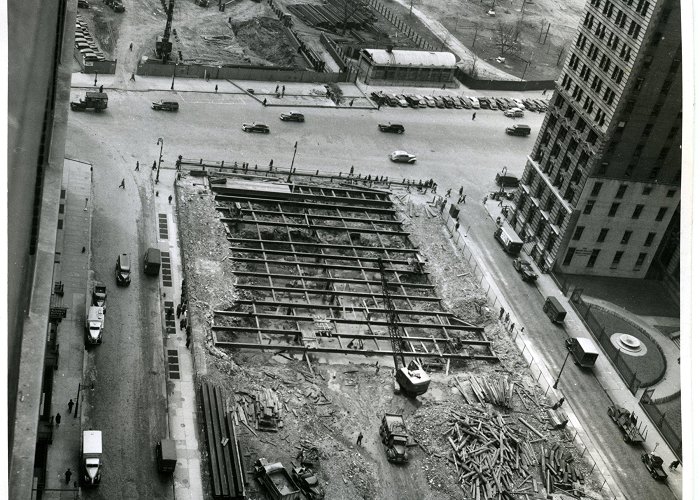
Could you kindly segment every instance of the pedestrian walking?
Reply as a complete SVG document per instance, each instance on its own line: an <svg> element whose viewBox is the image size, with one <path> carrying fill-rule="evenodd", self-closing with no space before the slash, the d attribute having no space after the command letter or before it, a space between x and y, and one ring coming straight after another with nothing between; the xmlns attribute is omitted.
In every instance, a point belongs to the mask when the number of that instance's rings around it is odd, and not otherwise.
<svg viewBox="0 0 700 500"><path fill-rule="evenodd" d="M125 189L125 179L123 178L120 183L119 188Z"/></svg>
<svg viewBox="0 0 700 500"><path fill-rule="evenodd" d="M476 116L476 112L474 112L472 116L472 120L475 120Z"/></svg>
<svg viewBox="0 0 700 500"><path fill-rule="evenodd" d="M500 307L499 318L499 320L502 319L503 316L505 312L505 309L502 307Z"/></svg>
<svg viewBox="0 0 700 500"><path fill-rule="evenodd" d="M135 75L132 71L132 74L130 78L130 81L135 81Z"/></svg>
<svg viewBox="0 0 700 500"><path fill-rule="evenodd" d="M157 165L155 160L154 159L152 166L152 170L156 170L157 169Z"/></svg>
<svg viewBox="0 0 700 500"><path fill-rule="evenodd" d="M86 251L86 247L84 246L83 245L81 253L85 253Z"/></svg>
<svg viewBox="0 0 700 500"><path fill-rule="evenodd" d="M73 413L72 412L72 409L74 405L74 403L72 399L70 399L68 403L69 414Z"/></svg>
<svg viewBox="0 0 700 500"><path fill-rule="evenodd" d="M362 442L363 436L362 432L360 431L357 438L356 443L357 446L361 446Z"/></svg>
<svg viewBox="0 0 700 500"><path fill-rule="evenodd" d="M285 87L283 84L282 89L282 97L284 97L286 88Z"/></svg>
<svg viewBox="0 0 700 500"><path fill-rule="evenodd" d="M555 410L561 407L563 404L565 400L565 397L561 397L551 408L553 410Z"/></svg>
<svg viewBox="0 0 700 500"><path fill-rule="evenodd" d="M182 310L182 308L181 304L178 304L176 308L176 317L179 318L181 314Z"/></svg>
<svg viewBox="0 0 700 500"><path fill-rule="evenodd" d="M499 199L498 206L501 207L503 206L503 200L501 199Z"/></svg>
<svg viewBox="0 0 700 500"><path fill-rule="evenodd" d="M215 87L215 93L218 93L218 84L216 84Z"/></svg>
<svg viewBox="0 0 700 500"><path fill-rule="evenodd" d="M138 160L136 163L135 171L139 171L140 169L140 165Z"/></svg>
<svg viewBox="0 0 700 500"><path fill-rule="evenodd" d="M505 322L507 325L510 321L510 316L508 312L507 312L505 316Z"/></svg>
<svg viewBox="0 0 700 500"><path fill-rule="evenodd" d="M100 93L104 92L103 91L103 85L100 85L99 90Z"/></svg>
<svg viewBox="0 0 700 500"><path fill-rule="evenodd" d="M543 90L542 95L543 95L547 96L546 95L547 90L545 90L547 89Z"/></svg>
<svg viewBox="0 0 700 500"><path fill-rule="evenodd" d="M510 333L512 334L515 326L515 323L511 323L510 329Z"/></svg>
<svg viewBox="0 0 700 500"><path fill-rule="evenodd" d="M172 195L169 195L168 199L168 203L171 204L172 198L173 198Z"/></svg>
<svg viewBox="0 0 700 500"><path fill-rule="evenodd" d="M380 368L379 362L377 361L375 365L375 375L379 374Z"/></svg>
<svg viewBox="0 0 700 500"><path fill-rule="evenodd" d="M186 348L188 348L189 349L191 341L191 336L188 331L186 338Z"/></svg>
<svg viewBox="0 0 700 500"><path fill-rule="evenodd" d="M269 163L269 167L273 167L273 159L271 159Z"/></svg>
<svg viewBox="0 0 700 500"><path fill-rule="evenodd" d="M446 197L448 197L449 198L451 194L451 188L449 188L446 193Z"/></svg>
<svg viewBox="0 0 700 500"><path fill-rule="evenodd" d="M186 320L184 316L180 319L179 325L181 330L185 328L186 322Z"/></svg>
<svg viewBox="0 0 700 500"><path fill-rule="evenodd" d="M350 100L349 106L351 107L353 106L355 98L354 100L354 98Z"/></svg>
<svg viewBox="0 0 700 500"><path fill-rule="evenodd" d="M60 426L61 418L61 414L59 413L57 413L55 418L56 426L58 427Z"/></svg>
<svg viewBox="0 0 700 500"><path fill-rule="evenodd" d="M679 464L680 466L680 461L678 460L674 460L676 461L672 461L669 466L669 470L676 470L678 466Z"/></svg>
<svg viewBox="0 0 700 500"><path fill-rule="evenodd" d="M355 174L354 173L354 165L351 165L350 174L351 175Z"/></svg>
<svg viewBox="0 0 700 500"><path fill-rule="evenodd" d="M459 196L462 196L463 192L463 186L460 186L459 192Z"/></svg>
<svg viewBox="0 0 700 500"><path fill-rule="evenodd" d="M70 483L70 479L72 475L72 472L70 468L68 468L64 473L66 485Z"/></svg>
<svg viewBox="0 0 700 500"><path fill-rule="evenodd" d="M133 44L134 43L130 42L129 49L131 52L133 49Z"/></svg>
<svg viewBox="0 0 700 500"><path fill-rule="evenodd" d="M276 95L279 91L279 85L277 85L275 89L275 90Z"/></svg>
<svg viewBox="0 0 700 500"><path fill-rule="evenodd" d="M263 105L266 106L267 104L267 100L265 97L263 100Z"/></svg>

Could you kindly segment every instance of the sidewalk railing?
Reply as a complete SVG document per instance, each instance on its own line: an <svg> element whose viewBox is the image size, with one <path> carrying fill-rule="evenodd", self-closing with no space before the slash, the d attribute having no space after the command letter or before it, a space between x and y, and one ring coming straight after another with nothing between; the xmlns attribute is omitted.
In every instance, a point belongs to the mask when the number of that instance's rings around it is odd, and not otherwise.
<svg viewBox="0 0 700 500"><path fill-rule="evenodd" d="M661 411L651 399L651 395L654 391L646 388L640 400L640 405L647 415L652 421L659 432L660 432L678 460L682 460L682 439L666 421L666 413Z"/></svg>
<svg viewBox="0 0 700 500"><path fill-rule="evenodd" d="M594 316L590 313L591 305L584 302L581 298L582 288L575 288L569 300L572 305L587 328L595 337L598 343L605 351L609 359L620 375L631 392L635 395L640 386L641 382L637 376L636 370L633 370L624 360L620 355L620 349L612 343L608 334L605 329Z"/></svg>
<svg viewBox="0 0 700 500"><path fill-rule="evenodd" d="M469 249L466 238L470 227L466 227L466 232L462 234L454 219L450 216L446 208L441 214L449 232L457 247L462 253L467 262L468 266L478 280L480 286L485 292L488 304L492 305L494 309L499 311L499 319L504 325L505 331L509 334L518 350L530 369L533 379L545 389L545 396L554 391L548 380L552 378L548 371L540 366L535 357L527 345L527 340L524 334L524 326L518 324L511 318L507 306L501 303L496 292L491 286L486 274L473 254ZM604 494L606 498L615 499L619 498L612 491L601 471L578 431L566 426L565 431L570 435L570 442L575 444L580 451L581 460L587 452L591 468L588 472L592 476L597 468L599 472L596 477L600 488L599 493Z"/></svg>

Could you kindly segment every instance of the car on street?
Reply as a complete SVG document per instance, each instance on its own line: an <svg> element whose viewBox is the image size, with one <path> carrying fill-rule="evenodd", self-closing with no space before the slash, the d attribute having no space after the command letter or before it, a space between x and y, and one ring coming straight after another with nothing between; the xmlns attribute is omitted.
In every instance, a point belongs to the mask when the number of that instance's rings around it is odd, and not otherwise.
<svg viewBox="0 0 700 500"><path fill-rule="evenodd" d="M304 122L305 118L303 114L297 111L289 111L280 114L280 120L285 121L289 121Z"/></svg>
<svg viewBox="0 0 700 500"><path fill-rule="evenodd" d="M403 163L415 163L416 159L416 156L405 151L398 150L391 153L389 157L392 162Z"/></svg>
<svg viewBox="0 0 700 500"><path fill-rule="evenodd" d="M645 453L641 454L641 459L644 465L649 472L655 480L660 481L667 481L667 474L663 467L663 459L653 453Z"/></svg>
<svg viewBox="0 0 700 500"><path fill-rule="evenodd" d="M251 132L264 133L266 134L270 132L269 128L266 124L258 123L244 123L241 129L245 132Z"/></svg>
<svg viewBox="0 0 700 500"><path fill-rule="evenodd" d="M525 124L517 124L506 128L505 130L508 135L525 136L530 135L531 131L530 126Z"/></svg>
<svg viewBox="0 0 700 500"><path fill-rule="evenodd" d="M401 95L393 95L393 97L395 97L397 101L399 106L403 108L409 107L409 104L407 100Z"/></svg>
<svg viewBox="0 0 700 500"><path fill-rule="evenodd" d="M377 125L381 132L385 132L402 134L406 131L403 125L395 123L381 123Z"/></svg>
<svg viewBox="0 0 700 500"><path fill-rule="evenodd" d="M156 110L167 111L178 111L179 107L179 103L176 101L165 101L162 100L158 101L152 102L152 109Z"/></svg>
<svg viewBox="0 0 700 500"><path fill-rule="evenodd" d="M504 115L507 117L515 118L519 118L524 116L524 112L519 108L515 107L514 108L506 109L508 110L504 111Z"/></svg>
<svg viewBox="0 0 700 500"><path fill-rule="evenodd" d="M426 104L428 108L435 108L436 106L435 100L432 97L428 96L422 96L422 97Z"/></svg>
<svg viewBox="0 0 700 500"><path fill-rule="evenodd" d="M533 282L539 278L529 262L525 261L518 257L513 260L513 265L517 272L521 274L521 277L524 282Z"/></svg>

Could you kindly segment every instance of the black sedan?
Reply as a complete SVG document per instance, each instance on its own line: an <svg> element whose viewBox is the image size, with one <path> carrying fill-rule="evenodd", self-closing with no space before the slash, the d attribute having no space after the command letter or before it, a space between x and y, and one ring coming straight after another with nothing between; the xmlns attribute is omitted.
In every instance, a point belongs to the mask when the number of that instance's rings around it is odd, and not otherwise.
<svg viewBox="0 0 700 500"><path fill-rule="evenodd" d="M385 123L381 123L377 125L381 132L395 133L402 134L405 132L404 126L400 124Z"/></svg>

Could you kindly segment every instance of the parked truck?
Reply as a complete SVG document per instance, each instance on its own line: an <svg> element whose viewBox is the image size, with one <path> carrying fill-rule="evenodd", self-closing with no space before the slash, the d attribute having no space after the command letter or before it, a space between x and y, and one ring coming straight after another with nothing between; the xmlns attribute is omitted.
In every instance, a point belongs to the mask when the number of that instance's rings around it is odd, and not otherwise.
<svg viewBox="0 0 700 500"><path fill-rule="evenodd" d="M265 458L259 458L254 465L255 478L268 493L273 500L297 500L301 499L301 493L295 484L291 476L280 462L269 464Z"/></svg>
<svg viewBox="0 0 700 500"><path fill-rule="evenodd" d="M144 256L144 273L148 275L152 275L157 276L159 273L161 265L161 252L156 248L148 248Z"/></svg>
<svg viewBox="0 0 700 500"><path fill-rule="evenodd" d="M97 486L100 482L103 462L102 461L102 431L91 430L89 431L83 431L82 435L80 465L81 469L80 476L81 482L83 486Z"/></svg>
<svg viewBox="0 0 700 500"><path fill-rule="evenodd" d="M593 341L587 338L576 337L574 338L570 338L565 341L566 348L570 351L575 363L579 366L586 368L590 368L594 366L596 360L599 354L597 349Z"/></svg>
<svg viewBox="0 0 700 500"><path fill-rule="evenodd" d="M106 93L102 92L93 92L87 91L85 97L85 98L78 101L71 101L70 106L71 110L78 111L83 111L91 108L97 112L100 112L108 107L108 97Z"/></svg>
<svg viewBox="0 0 700 500"><path fill-rule="evenodd" d="M104 313L106 313L106 285L101 282L95 282L93 287L92 298L92 306L102 307Z"/></svg>
<svg viewBox="0 0 700 500"><path fill-rule="evenodd" d="M625 442L634 444L644 442L645 439L638 426L638 420L636 415L628 410L613 404L608 409L608 414L616 425L623 431L623 439Z"/></svg>
<svg viewBox="0 0 700 500"><path fill-rule="evenodd" d="M386 413L383 418L380 429L380 434L384 445L386 449L386 455L389 462L396 463L404 463L408 461L407 451L408 435L403 417L399 414L392 414Z"/></svg>
<svg viewBox="0 0 700 500"><path fill-rule="evenodd" d="M90 306L86 318L86 344L90 345L101 344L104 325L104 311L102 307L94 306Z"/></svg>
<svg viewBox="0 0 700 500"><path fill-rule="evenodd" d="M506 222L505 222L495 231L494 236L508 254L514 255L518 255L523 245L523 242L513 228Z"/></svg>

